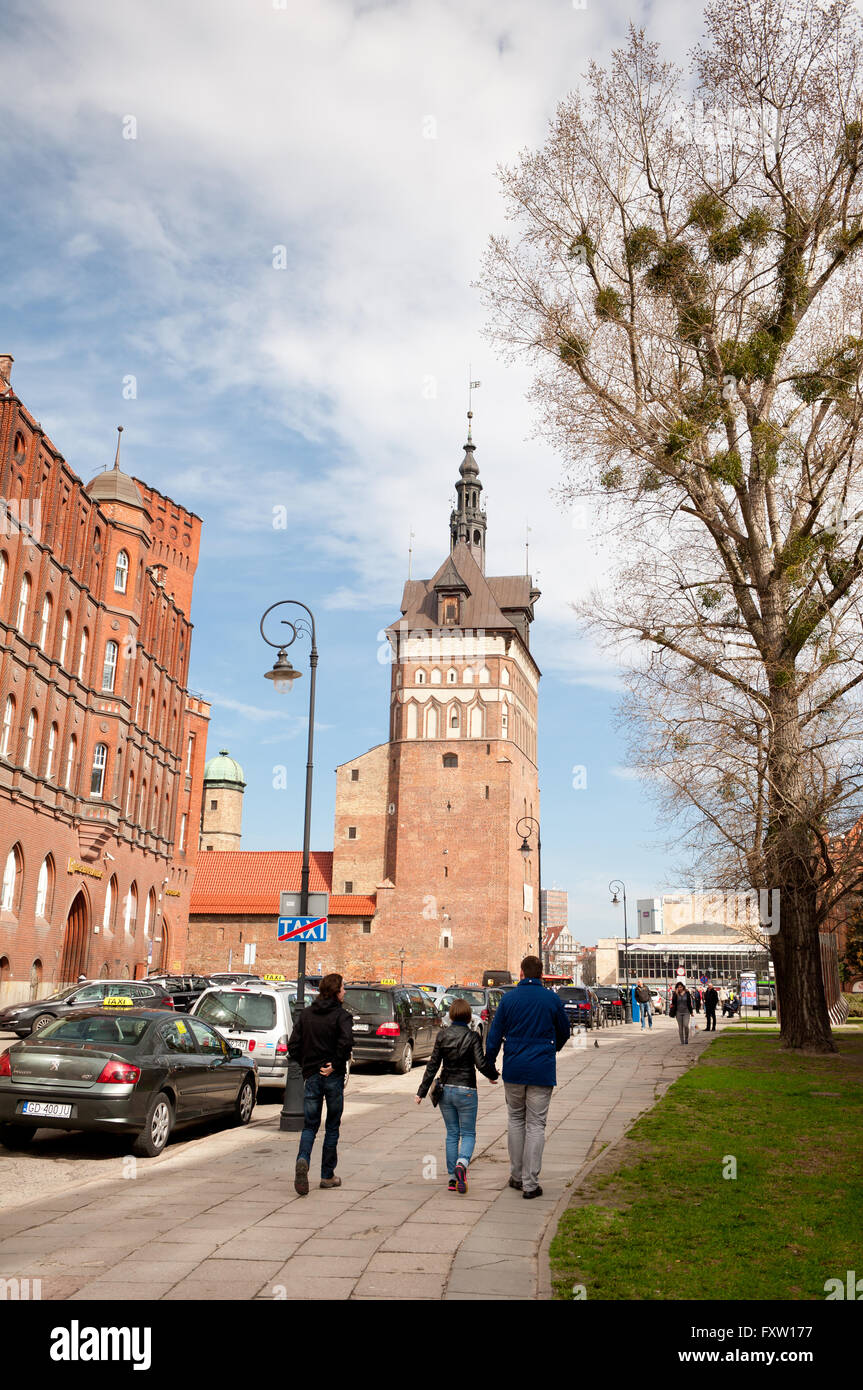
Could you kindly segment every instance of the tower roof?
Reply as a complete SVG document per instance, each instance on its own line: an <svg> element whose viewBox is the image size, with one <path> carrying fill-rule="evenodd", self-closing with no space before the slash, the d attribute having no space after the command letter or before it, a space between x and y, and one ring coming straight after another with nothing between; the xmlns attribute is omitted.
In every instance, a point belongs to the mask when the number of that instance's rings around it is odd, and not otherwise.
<svg viewBox="0 0 863 1390"><path fill-rule="evenodd" d="M410 630L430 630L438 628L438 595L442 588L451 588L449 577L454 575L466 595L462 608L459 625L463 629L497 631L509 629L517 631L527 647L527 630L519 619L533 620L533 602L538 595L529 576L486 577L482 572L469 546L459 541L431 580L410 580L405 585L401 608L403 621Z"/></svg>
<svg viewBox="0 0 863 1390"><path fill-rule="evenodd" d="M123 428L119 425L116 453L113 467L97 474L87 485L87 491L91 497L98 501L116 501L145 510L143 499L133 479L119 468L120 440Z"/></svg>
<svg viewBox="0 0 863 1390"><path fill-rule="evenodd" d="M217 756L207 760L204 771L204 783L234 784L240 788L246 787L242 766L232 757L227 749L222 749Z"/></svg>

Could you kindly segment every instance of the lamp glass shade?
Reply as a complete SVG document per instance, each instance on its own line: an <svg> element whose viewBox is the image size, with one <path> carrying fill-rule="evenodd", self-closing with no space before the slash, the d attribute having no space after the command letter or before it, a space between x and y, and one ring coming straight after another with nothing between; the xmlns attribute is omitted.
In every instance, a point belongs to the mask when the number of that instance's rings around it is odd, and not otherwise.
<svg viewBox="0 0 863 1390"><path fill-rule="evenodd" d="M520 854L526 859L531 855L531 848L526 838L524 838L520 847Z"/></svg>
<svg viewBox="0 0 863 1390"><path fill-rule="evenodd" d="M272 680L278 688L286 691L291 689L294 681L302 676L302 672L297 670L293 667L284 651L280 649L272 670L265 672L265 678Z"/></svg>

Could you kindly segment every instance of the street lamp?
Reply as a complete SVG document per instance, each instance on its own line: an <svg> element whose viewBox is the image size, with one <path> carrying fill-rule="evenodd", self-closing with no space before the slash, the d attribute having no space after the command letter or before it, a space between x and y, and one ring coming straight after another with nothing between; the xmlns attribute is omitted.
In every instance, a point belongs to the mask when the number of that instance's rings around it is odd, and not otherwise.
<svg viewBox="0 0 863 1390"><path fill-rule="evenodd" d="M404 971L404 963L406 952L405 948L403 947L399 949L400 967L400 984L404 983L403 977Z"/></svg>
<svg viewBox="0 0 863 1390"><path fill-rule="evenodd" d="M666 995L666 1010L669 1006L669 999L670 985L668 967L670 956L668 952L662 952L662 958L664 963L665 969Z"/></svg>
<svg viewBox="0 0 863 1390"><path fill-rule="evenodd" d="M525 862L530 857L532 850L529 839L535 829L536 835L536 844L538 863L537 882L538 910L539 930L538 928L539 942L538 956L545 969L543 958L543 945L541 899L541 849L540 826L539 821L530 816L524 816L518 820L515 829L517 834L523 838L519 850Z"/></svg>
<svg viewBox="0 0 863 1390"><path fill-rule="evenodd" d="M622 881L614 880L609 883L609 891L613 893L612 904L617 905L621 899L617 895L622 893L624 914L625 958L625 992L624 996L625 1022L630 1023L632 1018L629 983L628 938L625 885Z"/></svg>
<svg viewBox="0 0 863 1390"><path fill-rule="evenodd" d="M286 650L302 632L310 638L310 688L302 866L301 879L300 916L309 916L310 847L316 671L318 660L315 624L312 611L298 600L284 600L272 605L265 611L260 623L261 635L267 644L278 649L273 669L264 674L273 681L277 690L288 692L302 673L291 666ZM301 1068L289 1058L284 1100L280 1118L280 1131L298 1132L303 1129L304 1085ZM264 622L273 609L286 605L300 608L308 617L300 616L294 621L282 618L281 623L288 627L291 635L281 642L273 642L265 636ZM303 1010L305 1002L306 942L300 941L298 945L297 984L297 1011Z"/></svg>

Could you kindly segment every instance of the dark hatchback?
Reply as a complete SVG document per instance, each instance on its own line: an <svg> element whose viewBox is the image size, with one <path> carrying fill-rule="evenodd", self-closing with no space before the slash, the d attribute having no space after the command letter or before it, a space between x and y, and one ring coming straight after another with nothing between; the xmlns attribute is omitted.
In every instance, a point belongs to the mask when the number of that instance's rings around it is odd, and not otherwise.
<svg viewBox="0 0 863 1390"><path fill-rule="evenodd" d="M623 993L622 989L616 986L612 987L602 987L596 986L595 991L608 1018L615 1022L623 1022L625 1018L625 1010Z"/></svg>
<svg viewBox="0 0 863 1390"><path fill-rule="evenodd" d="M189 1009L205 990L211 988L210 978L192 975L174 975L157 973L147 977L145 984L158 983L172 997L175 1009L185 1011Z"/></svg>
<svg viewBox="0 0 863 1390"><path fill-rule="evenodd" d="M376 1061L389 1063L400 1073L409 1073L415 1060L426 1060L431 1054L442 1020L432 1001L419 986L384 986L373 984L350 983L345 986L344 1007L353 1014L353 1062Z"/></svg>
<svg viewBox="0 0 863 1390"><path fill-rule="evenodd" d="M175 1008L172 996L159 981L101 980L84 982L37 1001L9 1006L0 1011L0 1030L13 1032L20 1038L40 1032L48 1025L82 1007L99 1006L104 998L119 997L131 999L133 1005L143 1008Z"/></svg>
<svg viewBox="0 0 863 1390"><path fill-rule="evenodd" d="M606 1021L605 1012L595 991L586 986L564 986L557 991L558 997L561 1001L569 1019L571 1029L577 1026L591 1029L603 1027Z"/></svg>
<svg viewBox="0 0 863 1390"><path fill-rule="evenodd" d="M175 1127L220 1114L231 1114L236 1124L248 1124L258 1095L255 1066L227 1045L211 1027L187 1015L166 1015L164 1010L127 1007L78 1010L46 1027L39 1035L14 1045L0 1056L0 1143L11 1149L25 1148L40 1128L135 1134L133 1152L141 1156L158 1156Z"/></svg>

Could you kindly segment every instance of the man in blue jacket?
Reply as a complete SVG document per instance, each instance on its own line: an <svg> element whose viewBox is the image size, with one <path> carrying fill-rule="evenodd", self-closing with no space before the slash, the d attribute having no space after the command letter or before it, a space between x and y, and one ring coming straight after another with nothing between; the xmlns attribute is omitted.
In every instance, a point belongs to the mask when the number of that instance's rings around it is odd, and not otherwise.
<svg viewBox="0 0 863 1390"><path fill-rule="evenodd" d="M504 1046L502 1071L508 1114L508 1143L511 1171L509 1186L523 1191L524 1199L542 1196L542 1190L538 1182L544 1146L545 1129L552 1091L556 1083L556 1055L570 1039L570 1024L559 995L541 985L542 966L538 957L528 956L521 962L521 976L518 986L506 993L493 1019L485 1049L487 1061L493 1066L502 1042Z"/></svg>

